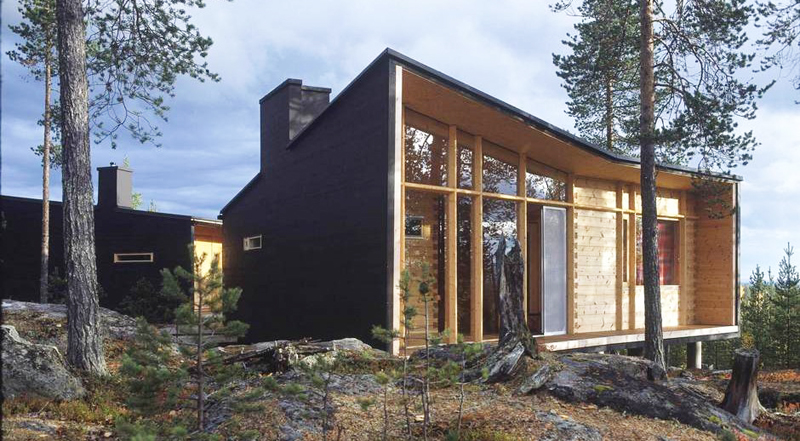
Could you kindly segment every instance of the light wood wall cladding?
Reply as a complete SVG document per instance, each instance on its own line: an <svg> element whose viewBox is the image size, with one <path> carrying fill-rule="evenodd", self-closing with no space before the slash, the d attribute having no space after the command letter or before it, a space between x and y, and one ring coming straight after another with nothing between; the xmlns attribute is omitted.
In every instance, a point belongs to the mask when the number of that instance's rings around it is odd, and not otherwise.
<svg viewBox="0 0 800 441"><path fill-rule="evenodd" d="M685 312L685 324L689 325L698 324L695 316L696 282L697 261L696 251L697 229L697 221L692 219L686 219L686 251L687 255L686 262L686 276L682 283L681 287L685 292L681 298L687 305Z"/></svg>
<svg viewBox="0 0 800 441"><path fill-rule="evenodd" d="M679 285L662 285L660 288L662 316L662 327L674 327L680 325L680 304L681 298ZM644 328L645 324L644 305L644 286L636 286L636 308L635 329Z"/></svg>
<svg viewBox="0 0 800 441"><path fill-rule="evenodd" d="M574 214L575 230L575 329L575 333L615 330L617 305L617 282L616 278L617 264L617 238L616 213L592 210L576 209ZM587 200L591 198L599 203L603 203L606 190L600 189L589 190L576 187L576 202L580 199ZM616 202L616 191L610 193Z"/></svg>
<svg viewBox="0 0 800 441"><path fill-rule="evenodd" d="M695 240L696 276L694 282L696 293L694 301L694 319L696 323L708 324L735 325L735 268L736 220L734 215L727 215L721 218L714 218L710 217L702 201L698 201ZM733 202L732 189L729 196Z"/></svg>

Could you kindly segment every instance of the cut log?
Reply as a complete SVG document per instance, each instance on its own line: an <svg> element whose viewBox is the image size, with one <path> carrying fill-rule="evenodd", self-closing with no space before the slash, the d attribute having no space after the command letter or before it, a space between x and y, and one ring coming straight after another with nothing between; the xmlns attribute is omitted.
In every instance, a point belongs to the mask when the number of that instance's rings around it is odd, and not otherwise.
<svg viewBox="0 0 800 441"><path fill-rule="evenodd" d="M735 358L731 377L721 407L748 424L752 423L760 413L761 407L757 391L757 378L759 367L759 353L757 349L747 349L741 348L735 351Z"/></svg>
<svg viewBox="0 0 800 441"><path fill-rule="evenodd" d="M487 382L501 381L509 378L517 372L520 365L520 360L525 356L532 356L536 351L524 316L523 289L523 279L524 263L519 242L514 238L503 237L498 244L498 248L494 256L494 283L499 295L498 306L500 313L499 341L497 347L487 358L483 366L488 373Z"/></svg>

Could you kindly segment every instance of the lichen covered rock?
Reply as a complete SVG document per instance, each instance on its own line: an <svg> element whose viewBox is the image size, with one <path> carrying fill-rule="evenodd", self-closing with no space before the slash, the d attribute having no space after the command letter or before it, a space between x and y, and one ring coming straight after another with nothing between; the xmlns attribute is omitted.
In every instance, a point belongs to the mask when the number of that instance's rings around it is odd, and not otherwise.
<svg viewBox="0 0 800 441"><path fill-rule="evenodd" d="M18 396L34 396L52 399L70 400L82 397L86 393L81 381L67 370L64 358L56 347L32 343L20 337L13 326L2 325L2 392L4 397L11 398Z"/></svg>

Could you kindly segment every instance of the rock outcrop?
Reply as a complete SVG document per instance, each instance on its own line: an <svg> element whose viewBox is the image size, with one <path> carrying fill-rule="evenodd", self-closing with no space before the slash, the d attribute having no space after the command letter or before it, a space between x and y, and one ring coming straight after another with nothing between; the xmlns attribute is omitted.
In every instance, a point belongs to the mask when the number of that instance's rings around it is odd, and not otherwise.
<svg viewBox="0 0 800 441"><path fill-rule="evenodd" d="M700 429L718 433L724 430L736 429L741 432L757 433L757 429L720 408L715 402L697 392L691 380L677 378L662 382L655 382L647 380L647 373L650 362L644 359L615 355L591 354L567 354L557 358L560 368L545 385L546 389L555 396L568 401L579 402L588 402L622 411L665 420L676 420Z"/></svg>
<svg viewBox="0 0 800 441"><path fill-rule="evenodd" d="M69 372L66 366L64 358L55 346L50 346L32 343L20 337L15 328L8 325L2 325L2 393L5 398L10 398L18 396L31 396L63 400L70 400L82 397L86 393L80 380Z"/></svg>

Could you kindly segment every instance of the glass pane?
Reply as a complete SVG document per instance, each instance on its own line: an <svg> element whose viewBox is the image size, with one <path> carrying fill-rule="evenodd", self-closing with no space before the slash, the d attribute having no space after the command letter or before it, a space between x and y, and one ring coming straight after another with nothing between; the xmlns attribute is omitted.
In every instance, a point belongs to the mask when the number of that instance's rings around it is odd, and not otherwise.
<svg viewBox="0 0 800 441"><path fill-rule="evenodd" d="M471 147L459 143L458 155L458 188L471 189L473 188L473 169L474 155Z"/></svg>
<svg viewBox="0 0 800 441"><path fill-rule="evenodd" d="M528 197L546 200L566 201L566 186L564 182L550 177L537 174L527 171L526 174L526 193Z"/></svg>
<svg viewBox="0 0 800 441"><path fill-rule="evenodd" d="M461 196L458 198L457 247L457 296L458 332L466 337L470 336L471 326L472 271L472 226L473 198Z"/></svg>
<svg viewBox="0 0 800 441"><path fill-rule="evenodd" d="M427 274L429 278L429 297L433 299L428 305L428 309L430 325L429 330L435 332L443 330L444 320L443 301L446 283L445 272L445 228L446 198L440 194L406 190L406 218L419 220L422 237L407 237L405 243L405 268L409 269L411 280L410 287L411 303L416 307L418 314L414 319L411 346L424 345L425 308L419 290L420 283Z"/></svg>
<svg viewBox="0 0 800 441"><path fill-rule="evenodd" d="M517 195L517 168L515 161L517 154L501 148L490 143L484 141L483 176L483 191L487 192L513 195Z"/></svg>
<svg viewBox="0 0 800 441"><path fill-rule="evenodd" d="M406 125L405 134L405 165L406 181L409 182L441 186L447 185L447 155L448 137L435 134L431 131L427 131L411 125Z"/></svg>
<svg viewBox="0 0 800 441"><path fill-rule="evenodd" d="M542 207L542 277L544 334L561 334L566 332L566 290L567 286L566 275L566 210L562 208Z"/></svg>
<svg viewBox="0 0 800 441"><path fill-rule="evenodd" d="M677 252L676 242L677 234L676 232L677 222L669 221L658 221L658 247L659 265L660 285L673 285L677 284L677 264L676 260Z"/></svg>
<svg viewBox="0 0 800 441"><path fill-rule="evenodd" d="M659 220L657 223L657 235L660 285L673 285L678 284L677 271L677 232L678 222ZM642 218L637 215L636 222L636 285L644 285L643 263L642 224Z"/></svg>
<svg viewBox="0 0 800 441"><path fill-rule="evenodd" d="M488 198L484 198L483 205L483 263L484 267L483 294L483 325L484 339L497 338L499 331L499 312L498 307L499 293L495 285L495 279L493 260L501 236L516 238L517 227L516 222L517 211L515 202Z"/></svg>

